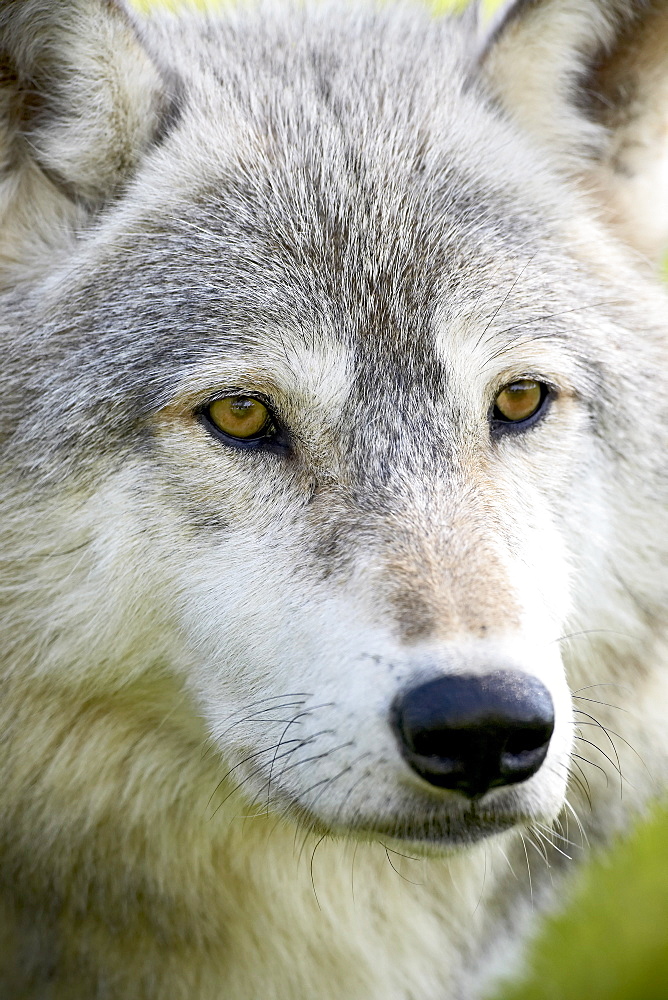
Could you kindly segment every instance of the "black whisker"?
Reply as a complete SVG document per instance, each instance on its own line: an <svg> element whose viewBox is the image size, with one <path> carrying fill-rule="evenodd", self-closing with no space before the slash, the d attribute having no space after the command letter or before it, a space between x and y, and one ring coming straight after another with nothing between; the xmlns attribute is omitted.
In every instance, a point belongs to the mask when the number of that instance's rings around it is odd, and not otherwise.
<svg viewBox="0 0 668 1000"><path fill-rule="evenodd" d="M482 331L478 337L474 346L474 350L479 347L491 326L507 302L515 288L523 276L528 267L532 264L538 252L539 251L535 251L524 264L515 278L499 304L492 313Z"/></svg>
<svg viewBox="0 0 668 1000"><path fill-rule="evenodd" d="M323 834L314 846L310 862L310 878L315 898L319 909L321 909L315 886L313 870L314 861L316 852L321 843L324 841L327 835Z"/></svg>
<svg viewBox="0 0 668 1000"><path fill-rule="evenodd" d="M619 775L621 779L623 777L621 769L609 755L598 745L592 741L587 739L580 735L576 736L576 740L584 742L592 747L602 754Z"/></svg>
<svg viewBox="0 0 668 1000"><path fill-rule="evenodd" d="M216 786L207 803L208 807L216 793L225 782L230 775L238 768L249 761L265 753L268 753L276 749L279 744L272 744L271 746L260 749L248 755L236 764L225 773ZM211 818L216 815L218 811L231 795L239 789L245 780L236 785L217 807ZM295 739L286 742L290 743L294 742L302 746L305 742ZM299 747L286 751L289 754Z"/></svg>
<svg viewBox="0 0 668 1000"><path fill-rule="evenodd" d="M595 725L604 733L613 750L617 764L617 769L621 779L622 774L621 767L621 763L617 749L607 728L604 726L593 716L580 710L576 710L580 714L584 715L591 720L590 723L576 723L577 726L584 725ZM579 738L584 738L580 736Z"/></svg>
<svg viewBox="0 0 668 1000"><path fill-rule="evenodd" d="M606 788L609 784L609 777L607 773L604 768L600 765L580 755L574 753L571 757L589 765L596 768L601 771L604 775L606 779Z"/></svg>
<svg viewBox="0 0 668 1000"><path fill-rule="evenodd" d="M403 875L396 867L393 863L391 859L389 850L386 845L380 842L384 849L389 864L393 871L401 878L405 881L413 885L419 886L424 884L410 879Z"/></svg>

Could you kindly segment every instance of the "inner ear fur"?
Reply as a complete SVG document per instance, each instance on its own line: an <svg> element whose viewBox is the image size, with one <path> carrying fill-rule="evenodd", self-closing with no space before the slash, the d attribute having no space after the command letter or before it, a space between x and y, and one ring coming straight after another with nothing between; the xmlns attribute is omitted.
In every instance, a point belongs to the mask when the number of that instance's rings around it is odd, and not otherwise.
<svg viewBox="0 0 668 1000"><path fill-rule="evenodd" d="M5 0L0 5L0 267L21 257L24 239L41 234L48 243L48 228L62 232L64 226L74 224L116 196L130 178L142 154L150 146L170 108L170 97L163 76L141 41L134 19L121 3L108 0Z"/></svg>
<svg viewBox="0 0 668 1000"><path fill-rule="evenodd" d="M492 26L481 48L477 67L498 100L519 123L551 151L554 160L593 193L610 225L632 246L651 259L659 259L668 244L668 0L521 0L509 7Z"/></svg>

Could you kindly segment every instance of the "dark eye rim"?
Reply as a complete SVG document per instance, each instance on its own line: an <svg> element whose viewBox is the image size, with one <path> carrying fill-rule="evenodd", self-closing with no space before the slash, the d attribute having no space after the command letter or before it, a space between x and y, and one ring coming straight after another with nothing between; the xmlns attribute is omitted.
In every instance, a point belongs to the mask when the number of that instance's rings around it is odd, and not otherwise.
<svg viewBox="0 0 668 1000"><path fill-rule="evenodd" d="M270 400L262 394L238 390L223 393L210 398L195 410L195 416L209 434L229 447L236 450L269 452L285 456L291 452L291 446L289 436L276 416ZM237 438L222 431L212 419L209 412L214 403L220 400L241 397L254 400L260 403L267 409L268 417L260 432L248 438Z"/></svg>
<svg viewBox="0 0 668 1000"><path fill-rule="evenodd" d="M550 408L551 404L557 396L557 390L555 386L538 377L529 375L516 378L500 387L496 394L489 413L489 423L492 437L497 438L504 436L524 433L543 420ZM540 387L541 391L540 401L537 408L530 416L523 420L515 421L506 418L501 414L496 405L496 398L506 387L524 381L536 382Z"/></svg>

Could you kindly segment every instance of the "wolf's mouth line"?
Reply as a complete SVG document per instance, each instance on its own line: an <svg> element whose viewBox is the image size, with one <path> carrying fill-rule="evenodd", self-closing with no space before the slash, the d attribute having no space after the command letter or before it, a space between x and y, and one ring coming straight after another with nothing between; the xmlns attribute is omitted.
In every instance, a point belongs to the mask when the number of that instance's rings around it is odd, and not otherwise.
<svg viewBox="0 0 668 1000"><path fill-rule="evenodd" d="M375 840L380 836L403 842L432 843L436 845L466 845L508 830L528 826L536 822L536 818L521 810L509 812L490 811L488 807L480 810L473 801L466 803L466 808L453 811L443 802L444 808L424 808L409 815L385 817L378 816L362 817L357 809L349 821L343 822L338 814L330 822L314 811L313 804L307 806L298 797L283 790L274 779L272 785L270 802L267 801L266 776L262 775L264 782L264 789L252 798L253 805L263 803L263 809L257 816L265 816L270 813L284 816L319 835L367 840ZM323 779L324 790L331 788L332 784L351 771L353 765L349 765L332 778Z"/></svg>
<svg viewBox="0 0 668 1000"><path fill-rule="evenodd" d="M506 816L478 814L475 818L476 822L454 822L451 815L426 814L415 820L393 820L373 819L355 820L344 827L329 826L294 799L289 807L291 817L301 825L317 834L336 838L340 837L366 841L377 841L381 836L403 844L420 843L442 847L453 846L470 846L482 840L515 828L519 830L535 821L524 814Z"/></svg>

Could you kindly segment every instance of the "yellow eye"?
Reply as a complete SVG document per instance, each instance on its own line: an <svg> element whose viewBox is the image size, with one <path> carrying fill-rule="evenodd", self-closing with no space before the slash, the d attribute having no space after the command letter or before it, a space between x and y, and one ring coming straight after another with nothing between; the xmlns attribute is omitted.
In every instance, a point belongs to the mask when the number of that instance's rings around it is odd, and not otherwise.
<svg viewBox="0 0 668 1000"><path fill-rule="evenodd" d="M249 440L263 436L263 431L269 432L272 426L269 410L263 403L254 398L246 396L231 396L216 400L208 407L207 416L216 428L226 435L241 440Z"/></svg>
<svg viewBox="0 0 668 1000"><path fill-rule="evenodd" d="M496 397L493 417L498 421L517 423L527 420L538 412L546 397L544 384L527 379L514 382L506 386Z"/></svg>

